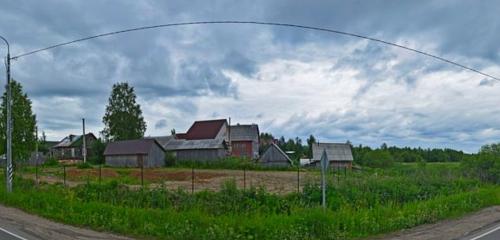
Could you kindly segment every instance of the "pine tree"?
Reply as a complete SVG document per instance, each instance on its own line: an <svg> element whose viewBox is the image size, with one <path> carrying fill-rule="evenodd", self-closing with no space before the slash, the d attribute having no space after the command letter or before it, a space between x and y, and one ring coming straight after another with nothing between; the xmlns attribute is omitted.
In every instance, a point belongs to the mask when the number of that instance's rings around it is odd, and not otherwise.
<svg viewBox="0 0 500 240"><path fill-rule="evenodd" d="M128 83L115 83L113 87L103 120L105 127L102 133L106 140L110 141L114 141L134 139L142 138L146 129L146 124L142 116L142 112L139 104L136 103L136 96L133 87L129 86Z"/></svg>
<svg viewBox="0 0 500 240"><path fill-rule="evenodd" d="M12 104L12 124L13 122L12 131L12 159L16 162L27 160L35 149L36 141L37 141L35 132L36 126L36 117L32 110L32 102L23 91L21 84L13 80L11 82ZM0 153L5 155L6 149L6 124L7 108L6 110L7 102L7 91L5 91L2 97L2 103L0 107Z"/></svg>

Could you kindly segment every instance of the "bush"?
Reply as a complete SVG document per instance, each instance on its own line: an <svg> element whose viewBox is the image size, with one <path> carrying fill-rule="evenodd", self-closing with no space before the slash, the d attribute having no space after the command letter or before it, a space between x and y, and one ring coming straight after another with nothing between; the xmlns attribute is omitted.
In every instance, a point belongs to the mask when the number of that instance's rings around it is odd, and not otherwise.
<svg viewBox="0 0 500 240"><path fill-rule="evenodd" d="M376 168L387 168L393 166L394 162L394 160L391 154L387 151L378 149L367 153L364 155L362 163L365 165Z"/></svg>
<svg viewBox="0 0 500 240"><path fill-rule="evenodd" d="M86 162L85 163L81 162L83 163L79 163L75 166L79 169L88 169L92 168L92 165L90 163Z"/></svg>
<svg viewBox="0 0 500 240"><path fill-rule="evenodd" d="M176 164L176 157L174 152L170 151L166 151L165 156L165 166L169 167L177 165Z"/></svg>
<svg viewBox="0 0 500 240"><path fill-rule="evenodd" d="M59 165L59 161L57 160L53 157L49 157L42 165L43 166L48 166L46 167L52 166L50 167L57 166Z"/></svg>

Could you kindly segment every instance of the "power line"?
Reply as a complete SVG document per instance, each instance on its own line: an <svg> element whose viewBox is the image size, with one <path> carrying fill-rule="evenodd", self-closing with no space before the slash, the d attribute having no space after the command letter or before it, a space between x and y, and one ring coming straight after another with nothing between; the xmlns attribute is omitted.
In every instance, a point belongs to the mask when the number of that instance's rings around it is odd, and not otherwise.
<svg viewBox="0 0 500 240"><path fill-rule="evenodd" d="M159 28L172 27L177 26L196 25L219 24L243 24L262 25L297 28L308 30L312 30L332 33L359 38L377 42L387 45L400 48L430 57L459 67L479 74L495 80L500 81L500 78L491 75L448 59L426 52L405 46L398 44L375 38L347 32L326 28L316 27L303 25L283 23L271 22L249 21L198 21L194 22L185 22L164 24L140 27L127 29L95 35L57 44L20 54L16 56L12 57L12 59L17 59L40 52L75 43L93 39L113 35L130 32L137 31Z"/></svg>

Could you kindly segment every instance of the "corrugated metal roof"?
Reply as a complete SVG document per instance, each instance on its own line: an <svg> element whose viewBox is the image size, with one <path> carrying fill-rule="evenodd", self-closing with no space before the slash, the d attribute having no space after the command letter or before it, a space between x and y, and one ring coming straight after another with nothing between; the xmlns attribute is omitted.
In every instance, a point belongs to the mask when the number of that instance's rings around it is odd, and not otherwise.
<svg viewBox="0 0 500 240"><path fill-rule="evenodd" d="M249 124L251 125L234 125L230 127L230 135L231 141L258 141L259 139L259 132L258 125L254 124Z"/></svg>
<svg viewBox="0 0 500 240"><path fill-rule="evenodd" d="M165 148L165 147L170 141L175 140L175 137L172 135L168 136L157 136L149 137L145 137L145 139L155 139L161 146Z"/></svg>
<svg viewBox="0 0 500 240"><path fill-rule="evenodd" d="M55 144L52 148L58 148L69 147L73 147L74 144L78 142L83 135L75 135L71 134L66 137L62 139L59 143ZM95 140L95 136L91 133L87 133L86 136L92 136Z"/></svg>
<svg viewBox="0 0 500 240"><path fill-rule="evenodd" d="M216 137L220 130L227 122L225 119L219 119L217 120L213 120L197 121L193 123L193 124L186 133L183 137L183 139L190 140L212 139L216 138ZM177 137L180 138L180 136Z"/></svg>
<svg viewBox="0 0 500 240"><path fill-rule="evenodd" d="M316 143L312 145L313 157L312 161L319 161L321 158L324 149L325 150L329 161L353 161L353 155L352 157L351 147L349 144L341 143Z"/></svg>
<svg viewBox="0 0 500 240"><path fill-rule="evenodd" d="M111 142L107 144L106 148L103 155L127 155L144 154L148 154L150 150L156 143L159 147L163 149L163 147L154 139L138 139L136 140L131 140Z"/></svg>
<svg viewBox="0 0 500 240"><path fill-rule="evenodd" d="M200 149L221 149L225 148L225 143L223 139L210 139L194 140L176 139L171 141L170 141L166 144L164 148L167 150L179 150Z"/></svg>
<svg viewBox="0 0 500 240"><path fill-rule="evenodd" d="M273 142L263 154L261 157L260 161L269 163L270 162L281 162L282 160L283 159L287 161L291 164L292 164L292 160L290 158L277 144L274 143ZM270 154L273 150L273 149L277 151L281 156L281 159L274 159L275 157Z"/></svg>

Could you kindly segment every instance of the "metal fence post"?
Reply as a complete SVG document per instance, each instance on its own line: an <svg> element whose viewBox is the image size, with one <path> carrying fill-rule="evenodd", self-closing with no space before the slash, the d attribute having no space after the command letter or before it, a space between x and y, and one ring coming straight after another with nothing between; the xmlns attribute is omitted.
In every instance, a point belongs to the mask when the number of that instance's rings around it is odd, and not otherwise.
<svg viewBox="0 0 500 240"><path fill-rule="evenodd" d="M243 186L244 184L243 189L246 190L246 169L244 166L243 171Z"/></svg>
<svg viewBox="0 0 500 240"><path fill-rule="evenodd" d="M144 167L142 162L141 167L141 184L144 188Z"/></svg>
<svg viewBox="0 0 500 240"><path fill-rule="evenodd" d="M63 165L63 186L66 187L66 167L67 166Z"/></svg>
<svg viewBox="0 0 500 240"><path fill-rule="evenodd" d="M191 178L192 181L191 192L194 193L194 182L195 176L194 167L192 167L192 180Z"/></svg>
<svg viewBox="0 0 500 240"><path fill-rule="evenodd" d="M102 164L99 164L99 185L101 183L102 175Z"/></svg>
<svg viewBox="0 0 500 240"><path fill-rule="evenodd" d="M300 193L300 164L297 168L297 193Z"/></svg>
<svg viewBox="0 0 500 240"><path fill-rule="evenodd" d="M38 184L38 162L36 162L35 167L35 180L37 186Z"/></svg>

